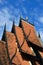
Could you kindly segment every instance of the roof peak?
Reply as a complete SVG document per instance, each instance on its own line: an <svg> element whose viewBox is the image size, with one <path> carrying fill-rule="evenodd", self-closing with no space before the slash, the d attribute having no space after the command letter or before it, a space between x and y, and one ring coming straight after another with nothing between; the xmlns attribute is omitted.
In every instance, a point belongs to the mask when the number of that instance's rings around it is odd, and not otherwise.
<svg viewBox="0 0 43 65"><path fill-rule="evenodd" d="M5 41L6 37L6 24L5 24L3 33L2 38L1 40Z"/></svg>
<svg viewBox="0 0 43 65"><path fill-rule="evenodd" d="M13 22L11 32L14 33L14 31L15 21L13 19Z"/></svg>
<svg viewBox="0 0 43 65"><path fill-rule="evenodd" d="M29 24L32 24L30 25L34 26L34 22L33 24L30 22L29 22L21 17L20 18L20 22L22 22L22 20L23 20Z"/></svg>

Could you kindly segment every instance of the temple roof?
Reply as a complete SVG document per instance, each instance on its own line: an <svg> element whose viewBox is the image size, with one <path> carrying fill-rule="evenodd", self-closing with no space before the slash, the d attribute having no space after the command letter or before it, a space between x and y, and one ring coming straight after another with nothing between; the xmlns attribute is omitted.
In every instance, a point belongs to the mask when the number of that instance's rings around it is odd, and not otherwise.
<svg viewBox="0 0 43 65"><path fill-rule="evenodd" d="M22 64L23 65L23 63L27 65L29 65L28 61L24 60L23 62L23 59L19 51L18 51L16 39L14 35L15 34L9 33L11 32L6 32L6 35L8 47L10 58L12 61L12 63L18 64Z"/></svg>
<svg viewBox="0 0 43 65"><path fill-rule="evenodd" d="M34 44L40 47L42 47L41 43L39 39L36 34L36 32L34 26L27 22L23 20L21 20L19 26L22 27L23 30L28 40L32 42Z"/></svg>
<svg viewBox="0 0 43 65"><path fill-rule="evenodd" d="M0 50L1 50L0 53L3 53L4 55L6 54L6 58L9 59L7 63L9 63L9 60L12 63L12 65L43 65L43 47L40 40L40 34L39 37L37 37L36 32L34 27L34 24L28 23L27 21L21 18L20 20L20 23L19 26L16 26L13 20L13 25L12 25L12 29L11 32L6 31L6 25L4 26L4 31L3 31L2 39L1 40L3 40L3 41L0 41ZM5 50L5 52L7 52L4 54L3 50ZM6 53L8 53L8 55ZM1 58L2 56L0 56ZM7 58L7 56L9 57ZM4 49L1 48L4 48ZM31 45L31 44L33 44ZM41 49L39 50L39 49ZM40 60L42 60L40 61ZM5 46L6 46L6 47ZM37 49L38 48L38 49ZM5 57L5 56L4 56ZM3 62L3 61L2 61ZM7 64L6 64L7 65ZM9 65L9 64L8 65Z"/></svg>
<svg viewBox="0 0 43 65"><path fill-rule="evenodd" d="M17 47L16 43L15 45L16 41L14 34L10 33L11 32L6 32L6 36L8 48L10 56L10 58L13 56L16 51Z"/></svg>
<svg viewBox="0 0 43 65"><path fill-rule="evenodd" d="M0 65L10 65L10 61L8 55L6 44L6 42L2 41L0 41ZM6 63L5 64L5 62L6 62Z"/></svg>
<svg viewBox="0 0 43 65"><path fill-rule="evenodd" d="M27 44L29 43L27 43L22 30L20 27L16 26L15 25L15 30L18 41L20 46L22 50L22 51L26 53L34 56L34 52L32 48L31 49L30 45Z"/></svg>

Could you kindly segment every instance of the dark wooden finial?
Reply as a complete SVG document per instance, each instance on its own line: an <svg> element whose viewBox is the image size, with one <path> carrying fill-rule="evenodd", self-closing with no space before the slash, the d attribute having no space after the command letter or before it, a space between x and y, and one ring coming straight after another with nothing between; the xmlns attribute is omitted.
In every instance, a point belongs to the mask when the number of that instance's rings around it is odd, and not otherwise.
<svg viewBox="0 0 43 65"><path fill-rule="evenodd" d="M11 32L14 33L15 21L13 21L12 29Z"/></svg>
<svg viewBox="0 0 43 65"><path fill-rule="evenodd" d="M38 33L38 37L41 38L40 35L39 31Z"/></svg>
<svg viewBox="0 0 43 65"><path fill-rule="evenodd" d="M5 41L6 37L6 24L5 24L3 33L2 38L1 40Z"/></svg>

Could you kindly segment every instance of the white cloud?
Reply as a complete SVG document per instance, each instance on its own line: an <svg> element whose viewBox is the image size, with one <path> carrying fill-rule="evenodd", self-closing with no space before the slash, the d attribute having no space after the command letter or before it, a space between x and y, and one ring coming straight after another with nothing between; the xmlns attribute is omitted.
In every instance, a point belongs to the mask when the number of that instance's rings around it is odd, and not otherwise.
<svg viewBox="0 0 43 65"><path fill-rule="evenodd" d="M2 3L2 0L0 0L0 3Z"/></svg>
<svg viewBox="0 0 43 65"><path fill-rule="evenodd" d="M12 18L11 14L9 13L8 8L3 8L0 12L0 26L6 24L4 23L9 21L10 23L10 20L8 19Z"/></svg>
<svg viewBox="0 0 43 65"><path fill-rule="evenodd" d="M16 5L20 5L21 3L21 6L20 6L24 14L27 15L27 10L25 6L24 7L23 2L27 1L25 0L18 0L19 2L20 3ZM19 8L20 12L22 11L20 10Z"/></svg>
<svg viewBox="0 0 43 65"><path fill-rule="evenodd" d="M25 7L22 7L23 10L26 15L27 13L27 11Z"/></svg>
<svg viewBox="0 0 43 65"><path fill-rule="evenodd" d="M21 0L24 1L26 0Z"/></svg>
<svg viewBox="0 0 43 65"><path fill-rule="evenodd" d="M42 41L43 41L43 31L40 31L40 33Z"/></svg>
<svg viewBox="0 0 43 65"><path fill-rule="evenodd" d="M12 27L13 22L12 24L12 22L8 22L7 24L6 22L6 29L7 31L11 31Z"/></svg>
<svg viewBox="0 0 43 65"><path fill-rule="evenodd" d="M20 2L25 2L27 0L17 0Z"/></svg>
<svg viewBox="0 0 43 65"><path fill-rule="evenodd" d="M39 20L42 24L43 22L43 17L39 17Z"/></svg>
<svg viewBox="0 0 43 65"><path fill-rule="evenodd" d="M38 30L40 31L36 31L37 36L39 36L39 32L40 33L41 41L43 41L43 30L41 29Z"/></svg>
<svg viewBox="0 0 43 65"><path fill-rule="evenodd" d="M19 20L18 20L20 16L21 14L22 16L22 14L19 8L14 8L11 4L9 8L7 7L3 7L0 11L0 26L4 26L6 22L7 26L7 30L10 30L11 26L10 27L11 23L10 22L14 20L15 20L16 23L14 23L18 25L19 21L18 23ZM11 6L12 6L12 7L11 8Z"/></svg>
<svg viewBox="0 0 43 65"><path fill-rule="evenodd" d="M0 26L4 26L6 22L6 29L7 31L11 31L12 25L12 23L13 19L14 19L16 23L14 24L18 25L19 21L18 19L19 19L20 14L22 14L20 10L21 9L15 8L12 6L11 8L11 4L9 8L7 7L3 7L0 11ZM0 31L0 38L1 40L3 29L2 31L1 33ZM13 13L13 14L12 15L12 13Z"/></svg>
<svg viewBox="0 0 43 65"><path fill-rule="evenodd" d="M40 34L41 38L42 42L43 40L43 29L39 29Z"/></svg>
<svg viewBox="0 0 43 65"><path fill-rule="evenodd" d="M4 0L0 0L0 3L3 3Z"/></svg>
<svg viewBox="0 0 43 65"><path fill-rule="evenodd" d="M9 2L6 0L0 0L0 4L3 4Z"/></svg>
<svg viewBox="0 0 43 65"><path fill-rule="evenodd" d="M7 31L11 31L12 25L12 21L14 16L10 13L10 9L6 7L5 8L3 7L1 11L0 9L0 26L4 26L6 22L7 27L6 25L6 27Z"/></svg>

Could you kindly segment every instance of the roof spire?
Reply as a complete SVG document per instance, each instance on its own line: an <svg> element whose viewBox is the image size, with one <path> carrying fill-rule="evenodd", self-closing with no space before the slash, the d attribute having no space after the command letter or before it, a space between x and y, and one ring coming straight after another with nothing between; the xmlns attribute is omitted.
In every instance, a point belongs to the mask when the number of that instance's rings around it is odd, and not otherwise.
<svg viewBox="0 0 43 65"><path fill-rule="evenodd" d="M21 21L22 19L20 15L20 17L19 25L21 28Z"/></svg>
<svg viewBox="0 0 43 65"><path fill-rule="evenodd" d="M41 38L40 35L39 31L38 33L38 37Z"/></svg>
<svg viewBox="0 0 43 65"><path fill-rule="evenodd" d="M13 23L11 32L14 33L14 31L15 21L13 19Z"/></svg>
<svg viewBox="0 0 43 65"><path fill-rule="evenodd" d="M26 16L26 20L28 23L28 16Z"/></svg>
<svg viewBox="0 0 43 65"><path fill-rule="evenodd" d="M22 18L20 15L20 20L21 22Z"/></svg>
<svg viewBox="0 0 43 65"><path fill-rule="evenodd" d="M6 39L6 24L5 24L3 33L2 38L1 40L5 41Z"/></svg>

